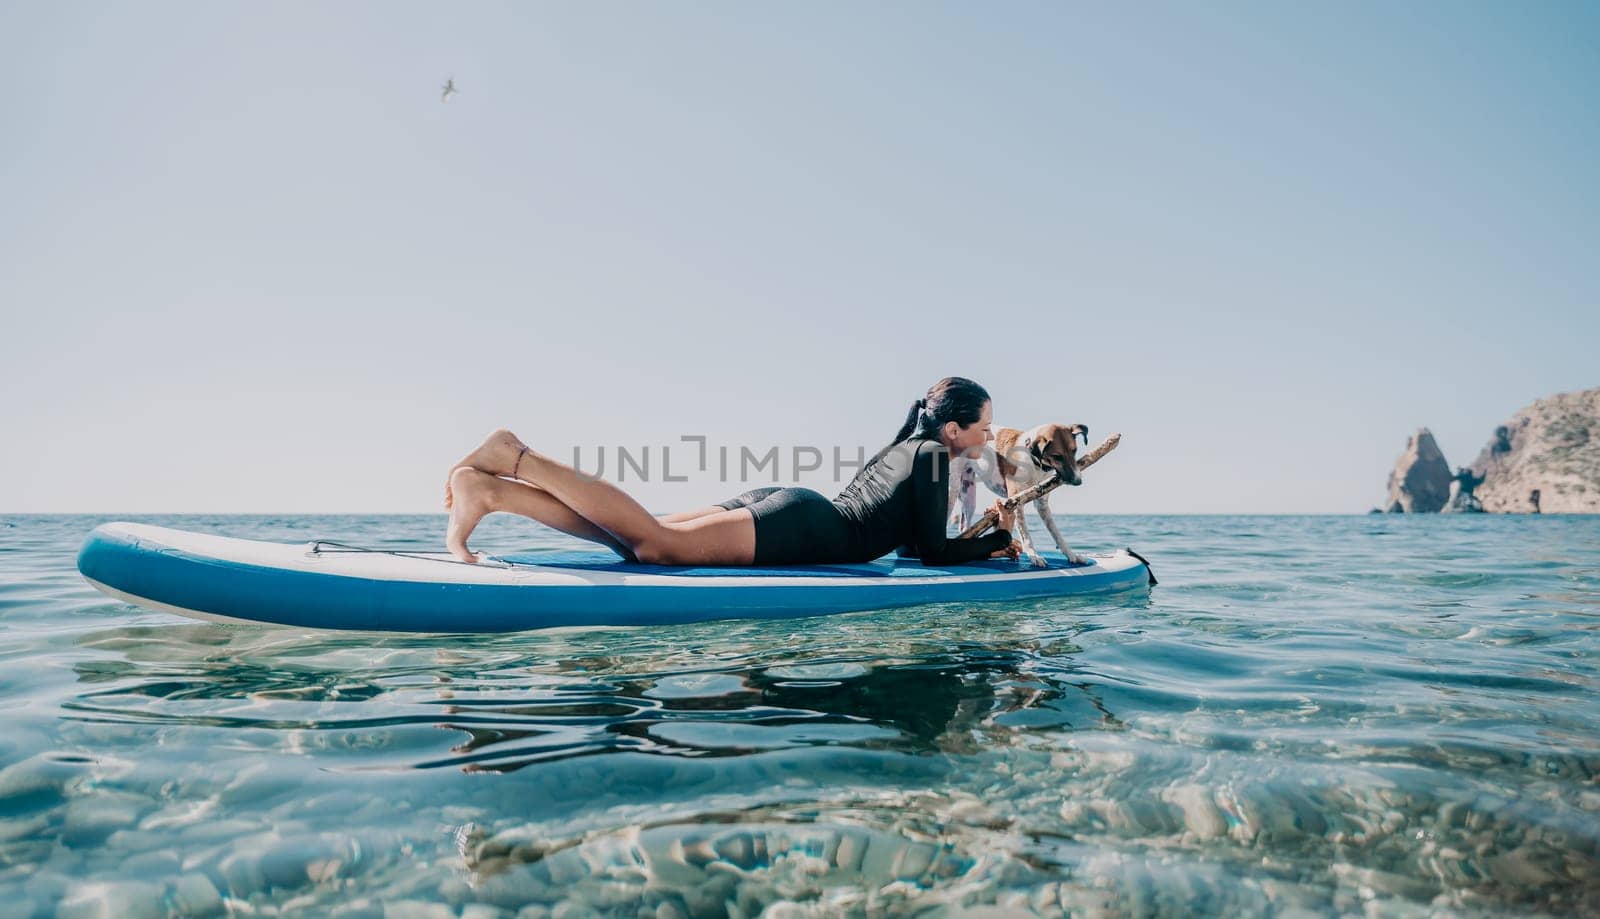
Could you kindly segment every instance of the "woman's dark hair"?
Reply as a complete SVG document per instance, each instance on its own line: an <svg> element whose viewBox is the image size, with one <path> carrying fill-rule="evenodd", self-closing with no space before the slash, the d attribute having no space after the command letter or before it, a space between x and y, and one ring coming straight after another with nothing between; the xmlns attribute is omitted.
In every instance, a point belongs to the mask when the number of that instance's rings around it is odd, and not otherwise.
<svg viewBox="0 0 1600 919"><path fill-rule="evenodd" d="M947 422L954 421L964 428L980 419L983 405L991 399L985 388L971 380L960 377L945 377L929 388L925 397L912 404L905 421L893 442L897 444L912 436L936 438L938 430Z"/></svg>

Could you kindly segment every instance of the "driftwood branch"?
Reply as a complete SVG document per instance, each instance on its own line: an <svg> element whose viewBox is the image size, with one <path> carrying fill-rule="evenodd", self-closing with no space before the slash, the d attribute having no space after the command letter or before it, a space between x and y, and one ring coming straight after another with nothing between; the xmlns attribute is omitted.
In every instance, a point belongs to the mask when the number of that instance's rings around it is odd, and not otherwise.
<svg viewBox="0 0 1600 919"><path fill-rule="evenodd" d="M1059 476L1053 474L1042 482L1002 501L1004 507L1014 510L1047 494L1062 484ZM1092 465L1118 446L1121 436L1119 432L1110 437L1092 451L1077 461L1077 468L1081 471ZM998 518L998 513L992 506L978 521L959 534L960 539L981 535L996 525Z"/></svg>

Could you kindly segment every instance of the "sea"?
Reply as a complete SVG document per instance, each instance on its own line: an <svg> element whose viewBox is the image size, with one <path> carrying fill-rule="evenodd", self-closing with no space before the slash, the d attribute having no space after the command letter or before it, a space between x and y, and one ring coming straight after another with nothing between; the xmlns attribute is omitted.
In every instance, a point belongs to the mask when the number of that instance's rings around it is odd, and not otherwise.
<svg viewBox="0 0 1600 919"><path fill-rule="evenodd" d="M1600 916L1600 516L1063 516L1074 549L1097 553L1131 546L1153 563L1155 588L1099 598L929 606L819 618L471 635L346 632L205 623L139 608L98 593L75 572L75 554L96 524L123 518L255 539L441 551L445 516L0 516L0 916L712 917L909 916ZM473 548L498 553L581 544L531 522L497 514L478 528Z"/></svg>

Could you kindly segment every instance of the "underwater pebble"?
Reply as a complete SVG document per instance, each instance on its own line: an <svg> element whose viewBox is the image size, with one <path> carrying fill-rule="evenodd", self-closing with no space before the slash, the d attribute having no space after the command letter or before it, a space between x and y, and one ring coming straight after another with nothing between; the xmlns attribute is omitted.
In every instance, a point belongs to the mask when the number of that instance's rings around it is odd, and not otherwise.
<svg viewBox="0 0 1600 919"><path fill-rule="evenodd" d="M439 903L416 901L399 901L383 904L383 919L455 919L455 913L446 905Z"/></svg>
<svg viewBox="0 0 1600 919"><path fill-rule="evenodd" d="M41 834L52 823L51 814L40 814L29 818L20 819L12 818L0 820L0 843L19 841L27 841Z"/></svg>
<svg viewBox="0 0 1600 919"><path fill-rule="evenodd" d="M1127 800L1125 808L1130 828L1138 831L1140 835L1165 835L1175 832L1178 828L1169 809L1162 802L1139 798Z"/></svg>
<svg viewBox="0 0 1600 919"><path fill-rule="evenodd" d="M1301 833L1316 836L1322 836L1328 831L1328 824L1322 814L1323 809L1309 798L1297 792L1291 790L1282 795L1290 809L1296 829Z"/></svg>
<svg viewBox="0 0 1600 919"><path fill-rule="evenodd" d="M715 919L726 913L725 903L737 883L737 879L730 875L717 875L709 878L704 885L683 892L685 904L691 919Z"/></svg>
<svg viewBox="0 0 1600 919"><path fill-rule="evenodd" d="M542 902L546 903L561 899L561 891L535 876L534 869L526 867L511 867L510 869L483 879L476 890L478 898L491 904L511 908Z"/></svg>
<svg viewBox="0 0 1600 919"><path fill-rule="evenodd" d="M120 792L100 791L91 795L70 799L65 809L61 834L63 842L72 845L85 845L101 842L115 830L135 826L142 815L150 806L148 799L135 795Z"/></svg>
<svg viewBox="0 0 1600 919"><path fill-rule="evenodd" d="M1185 828L1201 839L1212 839L1224 835L1227 830L1227 820L1215 803L1209 788L1192 784L1166 789L1163 795L1169 802L1178 806L1182 812Z"/></svg>
<svg viewBox="0 0 1600 919"><path fill-rule="evenodd" d="M1438 893L1437 885L1423 880L1395 873L1372 869L1361 868L1348 871L1350 877L1362 886L1408 900L1412 900L1427 903ZM1342 874L1339 866L1335 866L1335 874Z"/></svg>
<svg viewBox="0 0 1600 919"><path fill-rule="evenodd" d="M217 866L217 870L227 885L228 891L235 896L246 899L255 893L263 891L265 887L264 876L260 868L258 852L235 852L224 857Z"/></svg>
<svg viewBox="0 0 1600 919"><path fill-rule="evenodd" d="M381 905L372 902L370 898L364 897L338 904L331 909L331 915L337 916L343 919L383 919L383 910Z"/></svg>
<svg viewBox="0 0 1600 919"><path fill-rule="evenodd" d="M37 869L22 884L23 891L30 896L45 902L57 902L63 899L66 892L71 886L73 882L70 876L50 870Z"/></svg>
<svg viewBox="0 0 1600 919"><path fill-rule="evenodd" d="M188 827L209 819L215 812L217 805L215 798L201 800L185 800L157 810L142 819L138 829L145 831Z"/></svg>
<svg viewBox="0 0 1600 919"><path fill-rule="evenodd" d="M165 893L164 885L135 881L76 884L58 905L56 912L57 919L163 919L167 911L162 901Z"/></svg>
<svg viewBox="0 0 1600 919"><path fill-rule="evenodd" d="M734 902L742 914L752 917L761 916L766 912L767 906L779 897L768 884L746 882L736 888Z"/></svg>
<svg viewBox="0 0 1600 919"><path fill-rule="evenodd" d="M1600 887L1600 854L1578 851L1574 849L1561 853L1567 875L1589 889Z"/></svg>
<svg viewBox="0 0 1600 919"><path fill-rule="evenodd" d="M1391 835L1401 830L1407 823L1405 815L1399 810L1390 809L1384 812L1381 819L1380 828L1383 833Z"/></svg>
<svg viewBox="0 0 1600 919"><path fill-rule="evenodd" d="M865 854L868 840L864 835L847 831L841 833L835 850L834 863L840 870L850 872L859 871Z"/></svg>
<svg viewBox="0 0 1600 919"><path fill-rule="evenodd" d="M180 838L187 844L220 840L233 844L241 839L259 834L263 828L262 823L235 818L211 821L203 820L186 827L181 831Z"/></svg>
<svg viewBox="0 0 1600 919"><path fill-rule="evenodd" d="M1528 846L1519 846L1511 851L1489 858L1485 865L1491 876L1503 883L1513 885L1534 887L1547 884L1557 879L1556 875L1539 864L1539 857L1541 853Z"/></svg>
<svg viewBox="0 0 1600 919"><path fill-rule="evenodd" d="M586 904L567 901L556 906L551 915L551 919L601 919L599 912Z"/></svg>
<svg viewBox="0 0 1600 919"><path fill-rule="evenodd" d="M1242 799L1250 822L1256 829L1256 835L1266 837L1256 841L1260 844L1270 840L1274 845L1290 842L1303 835L1295 820L1293 812L1275 791L1258 796Z"/></svg>
<svg viewBox="0 0 1600 919"><path fill-rule="evenodd" d="M141 853L167 850L172 847L172 837L166 834L130 828L123 828L115 831L105 839L104 845L105 849L118 850L116 857L121 858L134 857L124 853Z"/></svg>
<svg viewBox="0 0 1600 919"><path fill-rule="evenodd" d="M1058 900L1063 914L1076 917L1081 916L1090 919L1100 919L1117 915L1112 895L1107 891L1094 889L1074 884L1063 884L1058 889Z"/></svg>
<svg viewBox="0 0 1600 919"><path fill-rule="evenodd" d="M173 903L180 913L187 916L201 917L214 915L223 911L224 905L221 895L209 877L199 872L182 875L173 886Z"/></svg>
<svg viewBox="0 0 1600 919"><path fill-rule="evenodd" d="M869 838L865 853L859 869L860 873L870 880L893 878L893 866L900 856L901 848L898 841L879 836L874 836Z"/></svg>
<svg viewBox="0 0 1600 919"><path fill-rule="evenodd" d="M940 914L955 919L1014 919L1037 919L1038 913L1018 905L996 905L971 907L948 913Z"/></svg>
<svg viewBox="0 0 1600 919"><path fill-rule="evenodd" d="M164 877L178 873L181 867L180 859L175 853L168 851L145 851L129 857L119 865L119 873L139 877Z"/></svg>
<svg viewBox="0 0 1600 919"><path fill-rule="evenodd" d="M457 877L447 877L440 881L437 888L440 896L447 902L453 904L463 904L475 898L471 887L464 879ZM486 908L494 909L493 905ZM315 874L312 880L316 880Z"/></svg>
<svg viewBox="0 0 1600 919"><path fill-rule="evenodd" d="M923 876L932 864L936 851L934 846L926 843L912 843L905 846L900 852L893 870L894 875L898 880L915 881Z"/></svg>
<svg viewBox="0 0 1600 919"><path fill-rule="evenodd" d="M305 868L308 879L314 884L325 884L337 879L345 863L342 859L334 858L326 858L307 862Z"/></svg>
<svg viewBox="0 0 1600 919"><path fill-rule="evenodd" d="M722 836L714 841L713 849L718 857L744 870L750 870L756 867L758 861L756 837L750 831L738 831L730 835ZM761 846L764 850L764 839Z"/></svg>

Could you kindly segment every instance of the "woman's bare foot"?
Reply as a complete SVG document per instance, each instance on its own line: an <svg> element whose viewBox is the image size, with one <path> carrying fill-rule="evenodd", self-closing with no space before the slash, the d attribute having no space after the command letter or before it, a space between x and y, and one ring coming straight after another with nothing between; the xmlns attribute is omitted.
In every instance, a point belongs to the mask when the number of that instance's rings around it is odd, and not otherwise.
<svg viewBox="0 0 1600 919"><path fill-rule="evenodd" d="M455 464L447 477L444 498L444 506L451 509L453 502L451 481L456 470L464 467L471 468L497 476L508 476L513 473L519 453L527 447L510 431L502 428L491 432L479 446Z"/></svg>
<svg viewBox="0 0 1600 919"><path fill-rule="evenodd" d="M462 562L477 563L477 556L467 548L467 539L483 517L494 510L491 499L494 476L467 466L461 466L452 471L449 484L454 496L447 526L446 545L453 556Z"/></svg>

